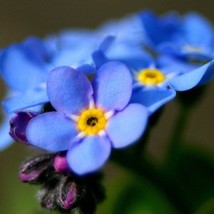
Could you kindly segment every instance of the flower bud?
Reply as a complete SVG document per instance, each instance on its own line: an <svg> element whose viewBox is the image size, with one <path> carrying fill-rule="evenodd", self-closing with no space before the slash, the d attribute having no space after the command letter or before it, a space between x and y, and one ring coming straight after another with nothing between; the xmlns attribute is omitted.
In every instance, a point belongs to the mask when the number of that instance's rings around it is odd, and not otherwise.
<svg viewBox="0 0 214 214"><path fill-rule="evenodd" d="M28 124L31 119L37 115L39 114L35 112L25 111L19 111L21 112L17 112L15 116L10 120L10 131L9 133L12 138L16 141L21 142L27 144L28 144L28 141L26 137L26 129Z"/></svg>
<svg viewBox="0 0 214 214"><path fill-rule="evenodd" d="M47 155L41 155L37 157L24 162L21 166L19 172L19 177L22 182L33 183L41 183L46 180L45 178L49 176L49 175L53 170L53 165L52 167L54 155L50 154L45 154Z"/></svg>
<svg viewBox="0 0 214 214"><path fill-rule="evenodd" d="M79 199L82 194L81 188L79 187L78 186L72 178L68 177L63 177L60 182L57 189L57 193L56 198L58 205L61 209L68 210L69 210L75 207L78 203Z"/></svg>
<svg viewBox="0 0 214 214"><path fill-rule="evenodd" d="M62 153L64 154L57 154L54 159L54 166L55 170L59 173L63 173L70 172L70 168L67 162L66 155L66 153Z"/></svg>
<svg viewBox="0 0 214 214"><path fill-rule="evenodd" d="M56 192L54 187L50 188L50 185L47 189L46 187L41 189L38 193L38 198L42 207L48 209L54 210L58 207L57 206L55 198L55 192Z"/></svg>

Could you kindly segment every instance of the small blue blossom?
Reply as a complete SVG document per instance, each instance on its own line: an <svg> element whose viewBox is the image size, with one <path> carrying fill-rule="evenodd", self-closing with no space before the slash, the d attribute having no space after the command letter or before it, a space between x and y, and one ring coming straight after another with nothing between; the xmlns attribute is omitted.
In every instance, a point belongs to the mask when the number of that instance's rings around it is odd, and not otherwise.
<svg viewBox="0 0 214 214"><path fill-rule="evenodd" d="M76 68L82 65L86 66L87 64L89 69L83 70L84 73L87 73L87 70L94 74L95 70L93 66L91 55L93 51L97 49L98 44L102 41L103 37L101 34L96 31L84 29L74 29L72 30L65 30L55 35L51 35L44 39L45 45L51 57L51 62L53 67L64 66L64 65L69 66ZM80 70L80 68L77 69Z"/></svg>
<svg viewBox="0 0 214 214"><path fill-rule="evenodd" d="M145 39L144 33L144 29L142 26L141 20L138 15L139 14L132 14L122 19L110 21L100 26L97 31L98 31L99 34L106 36L110 35L115 37L122 43L127 43L133 46L137 46L142 45Z"/></svg>
<svg viewBox="0 0 214 214"><path fill-rule="evenodd" d="M145 44L150 47L154 50L162 54L166 54L173 55L176 57L180 57L184 59L191 60L208 61L212 59L214 55L213 48L214 50L214 29L211 23L199 14L195 13L188 13L181 17L179 14L171 12L159 17L154 13L150 11L145 11L139 14L139 18L141 19L145 32L146 37Z"/></svg>
<svg viewBox="0 0 214 214"><path fill-rule="evenodd" d="M30 106L34 106L46 103L48 99L46 91L46 83L48 72L55 67L64 65L73 67L86 73L89 71L94 73L93 63L91 53L96 49L95 38L91 34L84 34L84 32L79 32L73 31L71 32L64 32L58 37L51 36L43 41L36 38L35 37L26 39L23 43L13 45L5 49L2 54L0 59L1 75L6 83L12 90L16 92L16 95L8 99L4 100L3 105L6 111L10 113L28 108ZM81 34L83 41L78 38ZM91 38L95 41L92 43Z"/></svg>
<svg viewBox="0 0 214 214"><path fill-rule="evenodd" d="M95 43L96 38L93 32L72 30L68 32L66 31L54 36L50 36L44 40L41 40L35 37L30 37L21 43L12 45L4 49L1 53L0 61L1 73L0 73L6 83L10 88L9 98L3 100L3 108L11 115L9 116L5 114L4 119L0 128L1 135L0 148L5 148L11 144L12 140L8 133L9 133L9 121L14 114L12 113L22 110L27 110L32 106L38 106L36 110L40 110L42 105L49 101L46 90L46 83L48 72L53 68L60 65L68 65L77 68L85 73L96 71L94 70L91 54L95 49L96 44Z"/></svg>
<svg viewBox="0 0 214 214"><path fill-rule="evenodd" d="M119 42L114 38L107 48L100 48L98 51L94 52L93 56L95 63L98 67L104 63L108 61L115 60L119 60L129 66L132 72L133 80L133 90L132 97L130 102L136 103L135 102L145 105L148 109L151 114L160 107L175 97L177 91L185 91L197 86L203 84L212 78L214 74L214 70L213 61L208 62L204 65L192 63L188 63L182 60L176 59L172 57L161 56L156 59L154 59L141 48L131 46L128 44L126 45Z"/></svg>
<svg viewBox="0 0 214 214"><path fill-rule="evenodd" d="M13 92L13 96L3 101L3 105L6 111L10 113L20 110L28 108L29 106L33 106L42 104L49 101L46 92L46 81L48 70L52 67L46 62L47 57L44 46L42 45L41 41L35 38L30 38L20 44L16 44L9 47L4 50L1 56L0 62L1 70L1 75L6 83L10 88Z"/></svg>
<svg viewBox="0 0 214 214"><path fill-rule="evenodd" d="M133 72L133 76L134 80L132 97L130 102L134 102L141 103L147 107L151 114L164 104L174 98L176 94L176 91L184 91L189 90L197 86L204 84L214 76L214 61L210 61L210 62L202 66L190 65L180 63L182 62L170 61L173 59L166 59L161 62L166 60L169 63L164 66L164 64L159 63L162 61L155 61L151 62L150 66L143 67L139 70Z"/></svg>
<svg viewBox="0 0 214 214"><path fill-rule="evenodd" d="M120 148L130 145L140 137L144 131L146 126L148 115L146 108L139 104L128 104L132 93L132 80L129 69L122 62L113 61L105 64L97 70L95 78L91 84L87 77L81 72L69 67L60 67L56 68L49 73L47 85L47 92L51 103L57 112L50 112L38 115L30 121L27 130L27 137L30 144L40 148L55 152L67 150L67 160L70 168L78 174L84 174L96 170L102 166L110 155L111 147Z"/></svg>

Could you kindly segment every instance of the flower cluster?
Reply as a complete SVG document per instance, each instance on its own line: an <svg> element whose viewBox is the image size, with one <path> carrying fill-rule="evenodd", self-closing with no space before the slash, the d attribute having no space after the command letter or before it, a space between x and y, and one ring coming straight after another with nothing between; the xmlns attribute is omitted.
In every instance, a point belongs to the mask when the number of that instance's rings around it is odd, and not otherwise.
<svg viewBox="0 0 214 214"><path fill-rule="evenodd" d="M144 133L150 116L166 103L176 97L176 92L186 91L205 83L213 77L214 73L213 49L214 45L214 30L211 24L199 14L191 13L182 16L176 13L169 13L159 17L149 10L126 17L122 20L106 23L95 30L82 30L76 29L63 32L57 35L51 35L42 40L34 37L28 38L22 42L5 48L1 53L0 62L1 77L9 87L9 98L4 99L3 106L8 114L5 118L5 122L2 128L1 148L6 147L12 141L8 136L10 120L10 135L13 139L38 148L56 153L63 152L63 160L57 163L57 170L67 170L82 175L95 171L101 168L110 156L112 148L123 148L136 142Z"/></svg>

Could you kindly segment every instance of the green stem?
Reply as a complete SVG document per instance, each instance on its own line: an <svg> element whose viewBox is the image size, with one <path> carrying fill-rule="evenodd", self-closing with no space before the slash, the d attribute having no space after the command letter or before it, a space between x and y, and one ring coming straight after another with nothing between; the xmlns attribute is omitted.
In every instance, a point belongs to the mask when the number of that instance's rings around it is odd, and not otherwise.
<svg viewBox="0 0 214 214"><path fill-rule="evenodd" d="M175 191L174 186L173 188L172 182L168 181L162 174L159 169L155 168L155 167L145 160L141 161L136 161L130 157L123 151L117 151L112 153L112 160L117 163L117 164L130 171L134 175L140 178L145 178L149 181L160 190L164 193L168 200L172 203L176 210L180 213L188 213L188 207L179 195L177 191Z"/></svg>
<svg viewBox="0 0 214 214"><path fill-rule="evenodd" d="M150 134L150 126L145 132L141 139L137 142L133 148L134 152L134 156L136 161L141 161L142 155L145 148L147 144Z"/></svg>
<svg viewBox="0 0 214 214"><path fill-rule="evenodd" d="M190 113L190 109L187 105L180 103L180 111L173 131L169 141L168 154L166 158L167 163L170 161L175 160L173 159L177 156L174 154L176 154L180 147L181 142L183 141L184 135L186 128L188 118Z"/></svg>
<svg viewBox="0 0 214 214"><path fill-rule="evenodd" d="M147 127L143 135L135 145L133 148L134 150L134 156L136 157L136 161L140 161L142 157L143 151L144 151L149 139L152 128L156 125L160 118L163 112L163 108L159 108L155 113L150 116L148 122Z"/></svg>

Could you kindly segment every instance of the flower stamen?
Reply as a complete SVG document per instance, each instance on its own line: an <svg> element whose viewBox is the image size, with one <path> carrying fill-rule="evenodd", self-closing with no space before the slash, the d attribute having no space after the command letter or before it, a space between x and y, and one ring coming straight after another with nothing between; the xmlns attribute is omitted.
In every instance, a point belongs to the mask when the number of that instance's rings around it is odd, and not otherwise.
<svg viewBox="0 0 214 214"><path fill-rule="evenodd" d="M107 122L106 119L105 115L103 111L99 109L88 109L84 111L83 111L79 117L79 121L78 119L77 124L78 129L86 135L95 135L99 133L99 132L104 130L105 127Z"/></svg>
<svg viewBox="0 0 214 214"><path fill-rule="evenodd" d="M165 81L166 77L165 76L160 70L156 69L145 69L141 70L138 74L137 72L136 78L139 83L147 86L156 86Z"/></svg>

